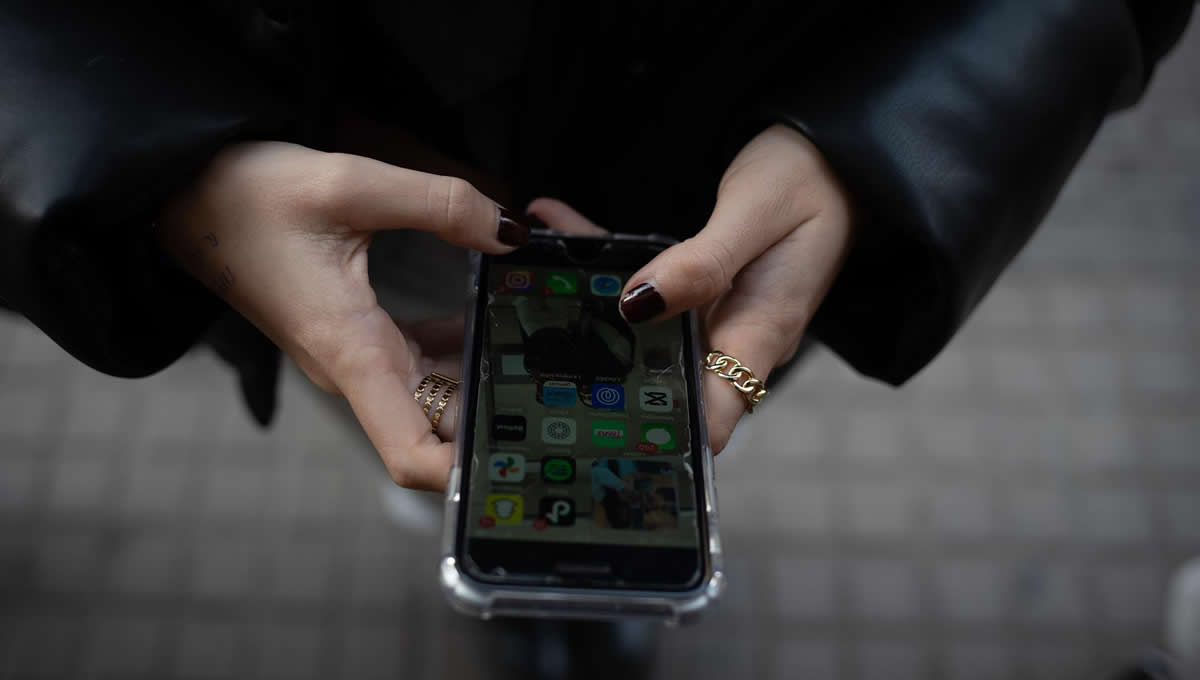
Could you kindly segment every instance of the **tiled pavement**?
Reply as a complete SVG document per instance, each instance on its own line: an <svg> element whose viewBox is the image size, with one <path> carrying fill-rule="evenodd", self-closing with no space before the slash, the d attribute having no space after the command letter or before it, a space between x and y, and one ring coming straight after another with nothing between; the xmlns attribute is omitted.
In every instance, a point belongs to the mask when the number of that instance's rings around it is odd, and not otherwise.
<svg viewBox="0 0 1200 680"><path fill-rule="evenodd" d="M1194 26L1185 44L1166 62L1142 108L1109 121L1038 235L948 350L913 383L899 392L862 381L822 351L755 416L740 453L720 460L718 476L731 573L729 596L701 625L660 634L654 673L667 678L1095 678L1141 649L1161 643L1164 586L1172 568L1200 552L1200 198L1200 29ZM156 377L134 382L111 379L81 367L24 323L0 319L0 677L165 678L494 678L497 624L479 624L450 613L434 587L436 540L390 523L379 505L380 469L341 415L290 370L285 377L282 413L269 433L253 429L226 372L208 352L197 352Z"/></svg>

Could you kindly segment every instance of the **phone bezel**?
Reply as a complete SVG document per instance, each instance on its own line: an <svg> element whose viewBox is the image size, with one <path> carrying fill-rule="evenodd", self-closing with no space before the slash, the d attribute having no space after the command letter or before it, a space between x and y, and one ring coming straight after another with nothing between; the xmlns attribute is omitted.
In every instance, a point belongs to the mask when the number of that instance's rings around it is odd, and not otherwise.
<svg viewBox="0 0 1200 680"><path fill-rule="evenodd" d="M709 549L708 496L705 483L702 426L702 409L699 393L700 386L693 371L684 371L692 446L688 462L692 468L698 530L696 546L679 548L540 541L522 541L468 537L468 497L470 490L474 441L480 383L480 362L484 352L489 274L493 265L593 269L599 272L618 270L634 272L669 245L661 242L629 239L618 240L550 235L536 237L527 246L504 256L482 256L478 266L474 312L475 318L469 354L473 359L466 380L467 403L461 414L468 426L462 428L463 469L457 484L460 495L454 548L461 574L484 585L534 589L551 584L556 588L596 591L626 590L681 593L696 590L711 571ZM519 565L528 570L521 573L497 576L479 568L479 557L491 549L505 555L506 565ZM699 359L695 353L694 324L687 314L679 317L684 359L690 365ZM554 566L564 564L610 564L611 573L565 573ZM586 262L570 254L574 246L586 247Z"/></svg>

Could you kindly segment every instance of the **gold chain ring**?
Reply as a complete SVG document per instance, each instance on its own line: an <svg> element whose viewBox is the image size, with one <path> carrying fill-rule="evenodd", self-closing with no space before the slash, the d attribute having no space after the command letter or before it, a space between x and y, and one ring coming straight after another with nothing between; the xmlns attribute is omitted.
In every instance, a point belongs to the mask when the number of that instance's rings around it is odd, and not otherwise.
<svg viewBox="0 0 1200 680"><path fill-rule="evenodd" d="M719 350L714 350L706 356L704 369L709 371L726 380L741 393L747 404L746 412L753 412L753 408L759 404L768 393L762 381L755 377L753 371L734 357Z"/></svg>

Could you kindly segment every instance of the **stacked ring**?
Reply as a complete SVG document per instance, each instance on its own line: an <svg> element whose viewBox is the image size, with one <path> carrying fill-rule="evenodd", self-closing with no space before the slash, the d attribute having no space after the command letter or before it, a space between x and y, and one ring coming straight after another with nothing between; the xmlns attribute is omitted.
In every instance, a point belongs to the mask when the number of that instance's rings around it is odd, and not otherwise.
<svg viewBox="0 0 1200 680"><path fill-rule="evenodd" d="M449 401L461 382L454 379L435 372L423 378L414 392L413 397L416 402L423 405L423 412L425 416L430 418L433 433L436 434L439 425ZM432 408L432 417L429 415Z"/></svg>

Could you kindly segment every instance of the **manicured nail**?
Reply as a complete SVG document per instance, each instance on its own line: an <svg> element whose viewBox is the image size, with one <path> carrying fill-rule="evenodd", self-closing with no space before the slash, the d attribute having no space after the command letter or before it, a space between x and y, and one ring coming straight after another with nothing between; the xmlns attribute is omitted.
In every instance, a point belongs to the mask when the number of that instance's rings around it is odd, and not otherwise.
<svg viewBox="0 0 1200 680"><path fill-rule="evenodd" d="M531 227L520 217L508 209L501 206L499 210L499 215L497 237L499 241L508 246L521 246L530 239Z"/></svg>
<svg viewBox="0 0 1200 680"><path fill-rule="evenodd" d="M632 289L620 300L619 307L620 312L628 323L639 323L650 320L665 310L665 303L662 297L653 284L647 282L637 285Z"/></svg>

